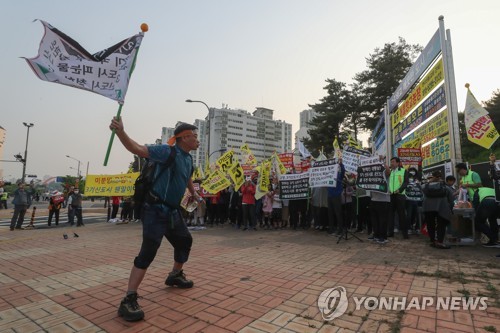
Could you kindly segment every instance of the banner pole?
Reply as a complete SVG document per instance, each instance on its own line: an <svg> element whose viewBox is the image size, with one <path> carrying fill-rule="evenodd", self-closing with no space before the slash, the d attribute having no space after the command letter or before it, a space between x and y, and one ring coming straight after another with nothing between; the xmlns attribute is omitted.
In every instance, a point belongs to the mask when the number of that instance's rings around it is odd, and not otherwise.
<svg viewBox="0 0 500 333"><path fill-rule="evenodd" d="M103 165L106 166L107 166L108 161L112 145L114 140L115 134L115 129L113 129L111 134L107 150L105 158ZM120 119L121 112L123 104L123 102L120 102L116 117L118 119Z"/></svg>

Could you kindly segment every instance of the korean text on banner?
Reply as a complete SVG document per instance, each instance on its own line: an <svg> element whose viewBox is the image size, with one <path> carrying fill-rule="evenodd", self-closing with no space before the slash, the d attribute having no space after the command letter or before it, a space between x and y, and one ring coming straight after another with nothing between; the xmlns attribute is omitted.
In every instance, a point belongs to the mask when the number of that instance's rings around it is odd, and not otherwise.
<svg viewBox="0 0 500 333"><path fill-rule="evenodd" d="M238 191L241 186L243 185L245 178L244 172L239 162L236 161L228 170L228 173L233 181L235 187L235 191Z"/></svg>
<svg viewBox="0 0 500 333"><path fill-rule="evenodd" d="M426 146L421 148L422 160L422 167L425 168L443 161L450 159L450 144L449 135L445 135L444 137L440 137L438 138L430 144Z"/></svg>
<svg viewBox="0 0 500 333"><path fill-rule="evenodd" d="M443 62L441 58L433 67L429 72L415 88L411 91L409 95L397 110L391 116L393 128L403 119L407 116L414 107L419 104L421 100L427 96L438 84L444 80L444 71Z"/></svg>
<svg viewBox="0 0 500 333"><path fill-rule="evenodd" d="M280 192L280 198L283 199L295 200L309 198L309 174L307 171L306 173L296 174L291 174L281 175L279 180Z"/></svg>
<svg viewBox="0 0 500 333"><path fill-rule="evenodd" d="M361 188L372 191L387 193L388 189L384 166L378 157L373 157L362 159L358 168L358 173L356 181L356 185Z"/></svg>
<svg viewBox="0 0 500 333"><path fill-rule="evenodd" d="M143 37L143 33L137 34L95 54L91 54L74 40L46 22L40 21L44 25L45 33L40 43L38 54L35 58L25 59L37 76L42 80L62 84L96 93L120 102L124 101L133 67L135 63L135 58Z"/></svg>
<svg viewBox="0 0 500 333"><path fill-rule="evenodd" d="M498 138L499 134L492 121L487 111L481 106L468 88L467 90L466 105L464 111L465 121L465 125L467 133L467 138L472 142L484 148L489 149L495 142Z"/></svg>
<svg viewBox="0 0 500 333"><path fill-rule="evenodd" d="M234 152L235 151L231 150L229 151L228 151L219 158L216 162L219 167L220 167L222 172L225 173L226 173L233 164L234 158Z"/></svg>
<svg viewBox="0 0 500 333"><path fill-rule="evenodd" d="M349 146L345 146L344 149L342 156L342 161L344 165L346 171L350 172L351 173L356 174L359 163L359 159L362 157L370 157L371 155L369 152L362 150Z"/></svg>
<svg viewBox="0 0 500 333"><path fill-rule="evenodd" d="M337 183L336 181L338 176L339 166L335 159L327 159L329 160L318 161L314 162L312 167L309 169L310 179L309 178L310 187L336 187Z"/></svg>
<svg viewBox="0 0 500 333"><path fill-rule="evenodd" d="M139 175L137 171L136 173L132 173L113 175L87 175L85 185L85 196L131 196L134 194L135 186L134 188L135 181Z"/></svg>
<svg viewBox="0 0 500 333"><path fill-rule="evenodd" d="M207 192L211 194L215 194L220 191L230 186L230 181L226 178L225 174L220 171L221 170L217 170L211 174L201 185Z"/></svg>

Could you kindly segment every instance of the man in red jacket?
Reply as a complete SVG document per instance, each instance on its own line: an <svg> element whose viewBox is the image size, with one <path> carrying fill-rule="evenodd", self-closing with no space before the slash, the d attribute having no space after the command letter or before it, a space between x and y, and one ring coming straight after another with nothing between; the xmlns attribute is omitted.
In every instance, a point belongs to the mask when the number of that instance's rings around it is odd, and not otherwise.
<svg viewBox="0 0 500 333"><path fill-rule="evenodd" d="M240 188L242 195L242 203L243 221L243 225L245 226L243 230L248 230L250 227L256 230L255 219L255 199L256 187L252 182L250 176L247 176L244 184Z"/></svg>

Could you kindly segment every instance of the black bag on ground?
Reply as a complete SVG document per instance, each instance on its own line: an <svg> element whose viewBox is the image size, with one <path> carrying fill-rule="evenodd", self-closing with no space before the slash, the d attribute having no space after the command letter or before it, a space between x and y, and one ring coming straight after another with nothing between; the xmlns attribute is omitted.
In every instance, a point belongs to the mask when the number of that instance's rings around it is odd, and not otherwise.
<svg viewBox="0 0 500 333"><path fill-rule="evenodd" d="M425 196L431 198L435 198L446 197L448 192L447 191L446 184L443 182L430 182L423 187L423 192Z"/></svg>
<svg viewBox="0 0 500 333"><path fill-rule="evenodd" d="M158 164L157 162L146 160L146 162L142 169L140 174L136 180L134 186L135 187L134 192L133 199L136 204L141 204L145 202L149 192L152 190L153 186L156 181L161 175L166 170L172 165L175 159L176 155L176 150L172 145L170 152L170 154L167 160L164 164L161 164L161 170L156 177L154 176L156 168Z"/></svg>

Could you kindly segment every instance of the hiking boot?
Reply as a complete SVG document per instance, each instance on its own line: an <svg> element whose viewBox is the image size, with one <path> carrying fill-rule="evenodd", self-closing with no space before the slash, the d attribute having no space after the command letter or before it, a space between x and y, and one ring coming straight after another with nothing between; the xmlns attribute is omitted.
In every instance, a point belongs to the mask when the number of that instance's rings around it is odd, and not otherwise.
<svg viewBox="0 0 500 333"><path fill-rule="evenodd" d="M193 286L193 281L186 279L186 275L183 273L183 269L176 273L170 272L165 282L166 286L176 286L180 288L192 288Z"/></svg>
<svg viewBox="0 0 500 333"><path fill-rule="evenodd" d="M121 302L120 306L118 310L118 315L127 321L138 321L144 319L144 313L137 301L138 295L135 293L126 296Z"/></svg>

